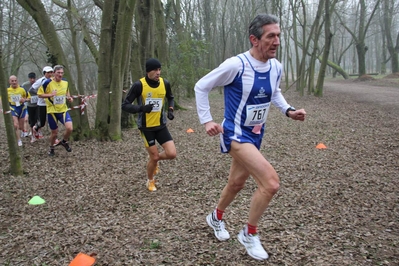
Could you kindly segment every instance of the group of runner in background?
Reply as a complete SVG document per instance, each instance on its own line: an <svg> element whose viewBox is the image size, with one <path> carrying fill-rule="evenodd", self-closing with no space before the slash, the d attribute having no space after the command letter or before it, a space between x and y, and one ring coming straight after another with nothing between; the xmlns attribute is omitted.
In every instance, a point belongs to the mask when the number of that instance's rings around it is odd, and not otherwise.
<svg viewBox="0 0 399 266"><path fill-rule="evenodd" d="M36 80L36 74L32 72L28 74L28 80L20 86L17 77L14 75L10 76L9 81L10 86L7 90L9 103L18 145L23 146L22 138L29 137L32 144L43 137L43 128L47 122L51 132L50 139L50 149L48 153L50 156L54 156L54 146L62 145L69 153L71 150L68 143L69 137L73 129L71 118L67 111L68 109L66 101L72 102L73 100L69 93L68 82L63 79L64 69L62 65L58 65L53 68L47 65L43 69L43 76ZM62 140L58 141L57 137L58 131L58 122L62 123L66 129Z"/></svg>

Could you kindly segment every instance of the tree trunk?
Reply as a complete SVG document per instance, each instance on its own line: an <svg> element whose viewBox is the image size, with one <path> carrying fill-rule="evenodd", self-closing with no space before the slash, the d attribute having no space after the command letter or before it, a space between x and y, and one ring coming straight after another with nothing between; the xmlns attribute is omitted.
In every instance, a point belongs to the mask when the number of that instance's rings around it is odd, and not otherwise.
<svg viewBox="0 0 399 266"><path fill-rule="evenodd" d="M154 2L154 7L156 34L155 33L156 42L155 51L155 55L160 61L164 66L167 66L169 61L168 55L168 51L167 32L168 32L165 21L164 10L162 3L162 1L158 0Z"/></svg>
<svg viewBox="0 0 399 266"><path fill-rule="evenodd" d="M366 53L367 49L365 43L363 42L361 42L356 44L356 50L358 58L358 69L359 77L366 74Z"/></svg>
<svg viewBox="0 0 399 266"><path fill-rule="evenodd" d="M136 20L139 30L139 53L141 65L143 65L146 60L151 57L154 57L154 1L138 1L137 4L138 4L136 16Z"/></svg>
<svg viewBox="0 0 399 266"><path fill-rule="evenodd" d="M327 60L327 65L336 71L343 76L344 79L349 79L349 76L347 72L338 65L333 62L329 60ZM323 60L323 59L320 55L318 58L318 59L321 63Z"/></svg>
<svg viewBox="0 0 399 266"><path fill-rule="evenodd" d="M313 93L314 91L314 81L316 65L316 62L319 51L318 42L319 44L319 38L321 31L322 27L320 26L320 22L324 5L325 7L324 2L326 0L319 0L318 11L317 9L316 17L312 25L311 30L308 37L308 41L306 46L305 48L307 52L310 48L310 40L314 39L313 40L313 49L309 63L308 88L308 93Z"/></svg>
<svg viewBox="0 0 399 266"><path fill-rule="evenodd" d="M293 39L295 44L299 42L298 38L297 19L297 10L292 0L290 0L290 3L292 8L293 16L292 29L293 35ZM294 45L295 56L295 64L296 68L295 75L295 80L299 79L301 77L300 60L299 61L300 56L298 48L298 45ZM300 83L296 83L296 90L300 90Z"/></svg>
<svg viewBox="0 0 399 266"><path fill-rule="evenodd" d="M333 35L331 33L331 20L330 15L331 17L330 8L330 0L325 0L325 21L324 25L325 33L325 46L323 54L323 59L322 59L318 77L316 86L315 95L320 97L323 96L323 87L326 69L327 65L327 61L329 56L330 48Z"/></svg>
<svg viewBox="0 0 399 266"><path fill-rule="evenodd" d="M129 61L126 57L129 53L130 48L131 32L134 11L135 9L135 0L121 0L119 6L118 18L116 28L114 51L112 66L112 81L111 85L112 89L110 110L109 133L111 140L121 140L121 104L123 96L122 94L123 90L123 77Z"/></svg>
<svg viewBox="0 0 399 266"><path fill-rule="evenodd" d="M79 50L77 39L77 35L76 31L74 27L71 11L72 9L72 5L71 0L68 0L68 7L67 16L70 28L72 38L71 39L71 43L74 53L75 62L76 66L77 78L78 87L76 89L77 93L76 98L74 96L73 106L78 106L84 103L80 95L85 95L83 77L82 73L83 73L81 65ZM75 132L73 136L75 140L79 140L82 137L86 138L90 136L90 131L88 119L88 111L86 107L84 111L82 116L81 109L78 109L73 109L69 112L74 114L72 115L74 124ZM76 131L81 129L83 134L78 134L81 133ZM76 127L76 124L80 124L82 127ZM80 119L80 123L77 123L76 119Z"/></svg>
<svg viewBox="0 0 399 266"><path fill-rule="evenodd" d="M392 37L391 31L392 27L392 23L394 8L394 1L392 0L384 0L383 3L384 25L384 31L388 50L391 57L391 63L392 73L396 73L399 72L399 32L396 38L396 45L393 43L395 43Z"/></svg>
<svg viewBox="0 0 399 266"><path fill-rule="evenodd" d="M0 48L0 88L3 110L3 114L6 131L7 136L7 140L10 159L10 174L17 176L23 176L23 171L22 160L20 152L20 147L17 146L17 139L15 133L12 116L10 110L8 99L7 86L4 85L8 82L4 73L3 62L3 57L1 47Z"/></svg>
<svg viewBox="0 0 399 266"><path fill-rule="evenodd" d="M112 63L114 36L114 31L113 25L114 19L114 12L116 0L104 1L102 17L99 49L98 72L98 87L97 102L95 126L98 139L103 140L108 140L109 136L108 127L109 120L110 98L112 75Z"/></svg>

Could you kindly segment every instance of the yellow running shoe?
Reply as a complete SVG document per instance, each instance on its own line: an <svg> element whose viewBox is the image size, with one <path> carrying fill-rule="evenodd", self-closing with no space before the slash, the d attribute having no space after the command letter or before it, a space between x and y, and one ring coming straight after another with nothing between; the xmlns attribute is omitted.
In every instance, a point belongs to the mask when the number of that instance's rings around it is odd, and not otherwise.
<svg viewBox="0 0 399 266"><path fill-rule="evenodd" d="M157 190L156 186L155 185L155 181L154 179L152 180L147 180L147 186L148 190L152 192Z"/></svg>

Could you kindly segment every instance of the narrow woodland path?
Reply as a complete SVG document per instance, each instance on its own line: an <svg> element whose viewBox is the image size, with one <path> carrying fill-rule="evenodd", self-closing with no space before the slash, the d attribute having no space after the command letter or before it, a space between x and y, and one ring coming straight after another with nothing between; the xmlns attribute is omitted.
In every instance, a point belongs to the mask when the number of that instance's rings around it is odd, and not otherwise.
<svg viewBox="0 0 399 266"><path fill-rule="evenodd" d="M395 107L399 107L399 85L395 85L395 82L387 83L383 81L363 82L358 82L351 80L344 80L340 81L326 81L324 85L324 92L337 92L345 94L349 97L356 102L362 102L374 104L384 106L382 107L392 108L392 111L399 112L399 109L395 109Z"/></svg>

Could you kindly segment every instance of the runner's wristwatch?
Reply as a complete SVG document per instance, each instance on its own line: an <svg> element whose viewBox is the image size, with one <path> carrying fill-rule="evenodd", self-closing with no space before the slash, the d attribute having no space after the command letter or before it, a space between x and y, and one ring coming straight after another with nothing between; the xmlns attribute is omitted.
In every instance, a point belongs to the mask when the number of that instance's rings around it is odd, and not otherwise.
<svg viewBox="0 0 399 266"><path fill-rule="evenodd" d="M285 113L287 117L289 117L288 112L291 111L296 111L296 109L294 107L290 106L286 111Z"/></svg>

